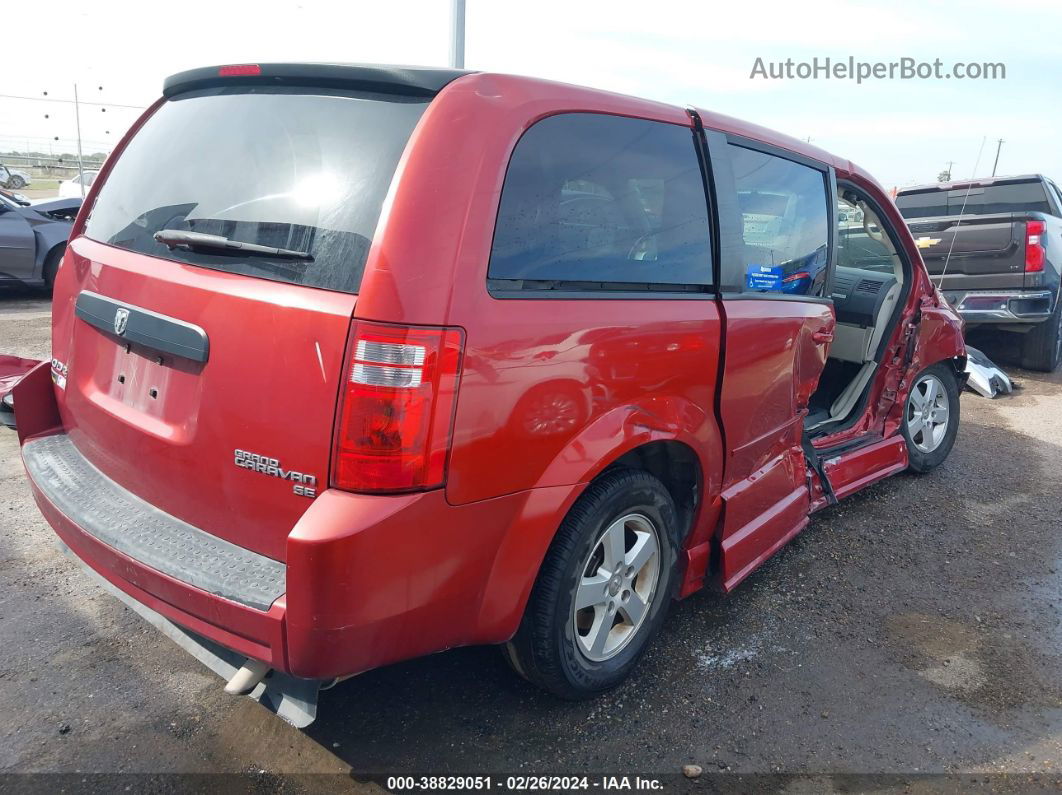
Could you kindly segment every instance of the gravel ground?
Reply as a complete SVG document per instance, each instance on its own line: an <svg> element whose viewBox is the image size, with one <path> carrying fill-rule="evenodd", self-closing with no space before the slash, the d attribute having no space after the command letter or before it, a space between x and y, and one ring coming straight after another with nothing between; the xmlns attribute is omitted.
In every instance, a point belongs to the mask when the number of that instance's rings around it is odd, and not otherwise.
<svg viewBox="0 0 1062 795"><path fill-rule="evenodd" d="M460 649L361 675L324 694L317 723L303 734L246 699L225 697L217 679L89 581L57 549L24 481L14 434L0 430L0 715L0 771L8 773L243 772L268 789L318 789L341 785L371 788L372 773L614 773L665 775L674 787L731 788L748 779L720 774L780 774L771 787L796 792L864 789L914 791L969 787L1062 790L1062 480L1062 371L1049 376L1010 369L1022 389L992 402L967 392L958 442L947 464L928 476L898 475L815 516L807 529L728 598L702 592L675 607L661 636L629 682L601 700L561 703L515 678L494 648ZM39 295L0 293L0 350L47 359L49 352L49 301ZM277 774L351 772L350 777L283 780ZM697 764L706 772L696 783L680 779L681 767ZM864 774L896 774L898 779L860 779ZM1006 349L988 351L1005 362Z"/></svg>

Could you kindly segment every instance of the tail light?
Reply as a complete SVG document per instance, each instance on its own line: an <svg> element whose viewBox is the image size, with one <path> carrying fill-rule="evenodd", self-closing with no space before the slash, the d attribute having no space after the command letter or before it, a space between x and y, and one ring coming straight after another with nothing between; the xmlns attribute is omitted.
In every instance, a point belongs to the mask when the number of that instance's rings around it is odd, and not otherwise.
<svg viewBox="0 0 1062 795"><path fill-rule="evenodd" d="M1042 236L1045 231L1045 221L1026 221L1025 272L1040 272L1044 271L1045 253Z"/></svg>
<svg viewBox="0 0 1062 795"><path fill-rule="evenodd" d="M461 363L463 331L454 328L393 326L356 320L352 325L348 342L349 357L341 389L339 417L333 451L332 485L340 489L363 492L390 492L424 490L444 485Z"/></svg>
<svg viewBox="0 0 1062 795"><path fill-rule="evenodd" d="M798 271L782 279L782 283L790 283L798 281L802 279L810 279L812 275L808 272Z"/></svg>

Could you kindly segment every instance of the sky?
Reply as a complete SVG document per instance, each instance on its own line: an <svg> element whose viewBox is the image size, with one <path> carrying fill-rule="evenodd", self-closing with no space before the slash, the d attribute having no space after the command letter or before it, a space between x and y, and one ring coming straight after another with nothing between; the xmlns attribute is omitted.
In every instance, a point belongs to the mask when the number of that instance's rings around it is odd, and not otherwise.
<svg viewBox="0 0 1062 795"><path fill-rule="evenodd" d="M722 112L802 138L866 168L887 187L933 181L953 161L953 178L990 175L999 138L1003 138L998 174L1041 172L1062 180L1062 46L1062 4L1054 0L999 0L843 2L752 0L741 3L665 0L535 0L467 0L466 68L531 75ZM158 97L165 76L184 69L212 64L281 61L322 61L448 65L450 0L247 2L243 0L183 0L177 5L113 0L57 0L46 5L58 20L54 26L6 21L4 66L0 69L0 150L74 151L76 132L73 104L43 99L71 100L77 82L84 154L112 149L142 108ZM1004 63L1007 77L1001 80L903 80L749 79L758 57L765 63L815 59L891 62L907 57L922 61Z"/></svg>

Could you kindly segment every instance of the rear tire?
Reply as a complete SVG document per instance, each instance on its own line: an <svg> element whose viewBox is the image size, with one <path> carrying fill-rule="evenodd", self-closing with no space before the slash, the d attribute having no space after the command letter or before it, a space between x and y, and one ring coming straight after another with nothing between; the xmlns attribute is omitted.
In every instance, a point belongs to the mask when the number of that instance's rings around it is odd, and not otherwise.
<svg viewBox="0 0 1062 795"><path fill-rule="evenodd" d="M60 263L65 252L65 245L60 245L49 252L45 261L42 271L42 276L49 291L53 289L54 283Z"/></svg>
<svg viewBox="0 0 1062 795"><path fill-rule="evenodd" d="M940 465L947 457L953 447L958 430L960 415L959 391L956 375L949 362L941 362L923 370L915 379L905 404L901 432L907 443L910 471L925 474Z"/></svg>
<svg viewBox="0 0 1062 795"><path fill-rule="evenodd" d="M563 521L541 567L517 635L503 648L514 670L529 681L561 697L574 700L592 697L621 683L627 677L662 624L677 587L677 553L681 543L674 502L660 480L643 471L618 469L590 484Z"/></svg>
<svg viewBox="0 0 1062 795"><path fill-rule="evenodd" d="M25 181L21 176L13 175L9 183L9 187L14 190L17 190L25 187Z"/></svg>
<svg viewBox="0 0 1062 795"><path fill-rule="evenodd" d="M1056 298L1054 310L1050 317L1025 334L1022 343L1022 366L1027 369L1046 372L1052 372L1057 368L1062 357L1062 293Z"/></svg>

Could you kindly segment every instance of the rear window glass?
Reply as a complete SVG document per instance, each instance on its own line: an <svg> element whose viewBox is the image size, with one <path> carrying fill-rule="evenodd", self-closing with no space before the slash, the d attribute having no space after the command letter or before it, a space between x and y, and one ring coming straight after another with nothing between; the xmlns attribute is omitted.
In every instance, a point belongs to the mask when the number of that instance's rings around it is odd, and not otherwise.
<svg viewBox="0 0 1062 795"><path fill-rule="evenodd" d="M427 104L423 99L322 91L270 89L249 91L246 87L185 95L164 103L130 142L102 186L86 228L88 238L145 254L218 270L351 293L358 290L372 236L398 162L411 133ZM312 260L216 253L206 248L170 250L152 236L162 229L218 235L241 242L308 253Z"/></svg>
<svg viewBox="0 0 1062 795"><path fill-rule="evenodd" d="M947 190L933 190L899 194L896 198L897 207L905 218L921 218L959 215L960 213L977 215L1022 212L1041 212L1050 215L1051 211L1043 185L1036 181Z"/></svg>
<svg viewBox="0 0 1062 795"><path fill-rule="evenodd" d="M489 269L491 279L524 280L523 288L549 287L535 282L577 283L580 289L637 289L652 285L703 285L712 282L707 203L691 129L669 124L600 114L580 113L551 116L537 123L524 134L512 155L502 192Z"/></svg>

